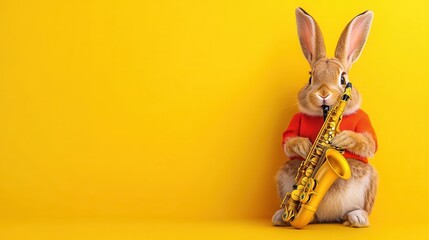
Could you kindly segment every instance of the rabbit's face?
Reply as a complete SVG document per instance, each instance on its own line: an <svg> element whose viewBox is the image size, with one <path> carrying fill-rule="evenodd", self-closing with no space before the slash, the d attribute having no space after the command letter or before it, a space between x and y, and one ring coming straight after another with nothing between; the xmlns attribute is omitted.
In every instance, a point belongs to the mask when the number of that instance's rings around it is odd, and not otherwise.
<svg viewBox="0 0 429 240"><path fill-rule="evenodd" d="M309 115L316 116L323 116L322 105L326 105L331 107L337 103L344 92L346 84L348 83L348 78L341 61L335 58L327 59L329 58L322 58L315 63L310 73L311 75L307 84L299 91L299 107L301 111ZM354 112L359 109L360 101L360 97L356 89L352 88L352 98L349 102L345 110L345 114L349 114Z"/></svg>
<svg viewBox="0 0 429 240"><path fill-rule="evenodd" d="M313 116L323 116L322 104L331 107L339 101L340 96L344 93L345 87L348 82L347 74L354 62L358 59L366 41L372 21L373 15L373 11L366 11L356 16L346 27L341 35L337 45L334 58L327 58L325 46L322 34L318 25L314 19L306 12L302 8L296 9L297 27L300 42L303 53L311 67L311 76L309 82L300 90L298 105L301 112ZM353 113L359 109L361 100L358 91L353 87L350 99L344 112L344 116Z"/></svg>

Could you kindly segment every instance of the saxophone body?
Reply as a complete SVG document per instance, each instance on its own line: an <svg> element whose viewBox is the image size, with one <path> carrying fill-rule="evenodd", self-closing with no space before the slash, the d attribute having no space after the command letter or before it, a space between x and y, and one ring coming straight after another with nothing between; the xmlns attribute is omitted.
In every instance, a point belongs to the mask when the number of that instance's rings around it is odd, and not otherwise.
<svg viewBox="0 0 429 240"><path fill-rule="evenodd" d="M285 210L282 218L285 222L289 222L294 228L302 228L311 222L315 214L320 203L331 186L338 178L349 179L351 175L351 171L348 163L342 154L342 150L338 149L331 145L332 139L340 132L339 128L344 110L350 98L352 85L348 83L344 93L341 97L339 102L329 111L325 117L325 121L307 156L298 169L295 179L294 190L285 195L281 205Z"/></svg>

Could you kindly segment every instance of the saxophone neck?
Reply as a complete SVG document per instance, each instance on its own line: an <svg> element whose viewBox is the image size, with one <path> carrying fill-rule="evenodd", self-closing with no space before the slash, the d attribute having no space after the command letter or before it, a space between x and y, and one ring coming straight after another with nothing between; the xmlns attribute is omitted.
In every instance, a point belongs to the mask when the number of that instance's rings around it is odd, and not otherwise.
<svg viewBox="0 0 429 240"><path fill-rule="evenodd" d="M352 85L349 81L349 83L347 83L346 88L341 98L341 99L338 104L337 110L338 114L342 115L347 104L350 99L351 101L351 97Z"/></svg>

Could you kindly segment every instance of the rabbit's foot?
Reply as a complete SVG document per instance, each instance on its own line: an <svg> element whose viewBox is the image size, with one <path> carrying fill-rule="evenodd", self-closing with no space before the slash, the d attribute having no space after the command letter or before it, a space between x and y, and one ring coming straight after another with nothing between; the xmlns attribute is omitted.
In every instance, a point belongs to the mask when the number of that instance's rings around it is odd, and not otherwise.
<svg viewBox="0 0 429 240"><path fill-rule="evenodd" d="M362 210L356 210L349 212L343 217L344 221L343 224L350 227L354 227L358 228L367 227L370 225L369 220L368 214L366 211Z"/></svg>

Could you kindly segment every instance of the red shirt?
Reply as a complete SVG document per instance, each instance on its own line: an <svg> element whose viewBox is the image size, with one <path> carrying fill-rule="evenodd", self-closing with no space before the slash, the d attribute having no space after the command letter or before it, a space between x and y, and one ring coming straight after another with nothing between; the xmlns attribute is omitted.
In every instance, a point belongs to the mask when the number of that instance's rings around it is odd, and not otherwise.
<svg viewBox="0 0 429 240"><path fill-rule="evenodd" d="M313 144L322 126L324 121L322 116L312 116L306 115L302 113L296 113L293 117L287 129L283 134L283 144L285 143L286 139L297 136L309 138ZM340 130L350 130L359 133L369 133L373 138L376 144L376 150L377 148L377 141L375 132L371 124L368 116L363 110L359 109L356 113L344 116L340 124ZM354 154L348 151L345 151L344 156L346 158L350 158L359 160L363 162L368 163L368 159L364 157Z"/></svg>

